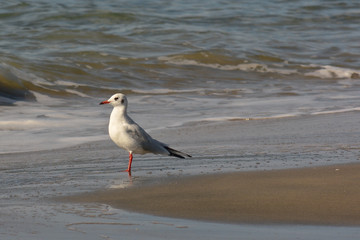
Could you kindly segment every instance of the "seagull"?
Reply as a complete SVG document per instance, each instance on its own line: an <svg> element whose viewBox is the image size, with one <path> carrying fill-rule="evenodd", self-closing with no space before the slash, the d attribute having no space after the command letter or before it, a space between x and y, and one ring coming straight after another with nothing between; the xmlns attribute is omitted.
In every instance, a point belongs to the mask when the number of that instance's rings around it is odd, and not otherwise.
<svg viewBox="0 0 360 240"><path fill-rule="evenodd" d="M193 157L190 155L171 148L166 144L154 139L141 127L133 120L128 116L127 111L128 102L126 96L121 93L116 93L107 100L100 102L100 105L109 104L113 106L113 109L110 117L108 129L110 137L115 144L121 148L126 149L129 153L129 159L128 168L124 171L131 174L131 167L133 158L133 154L144 154L149 153L158 154L177 157L178 158Z"/></svg>

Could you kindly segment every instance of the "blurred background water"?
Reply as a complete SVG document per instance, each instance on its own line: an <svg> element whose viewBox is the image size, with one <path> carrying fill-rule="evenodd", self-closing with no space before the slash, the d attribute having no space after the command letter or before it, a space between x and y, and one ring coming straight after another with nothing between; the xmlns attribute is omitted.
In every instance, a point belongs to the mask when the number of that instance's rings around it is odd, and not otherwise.
<svg viewBox="0 0 360 240"><path fill-rule="evenodd" d="M333 113L360 110L360 41L360 1L346 0L285 1L281 0L267 1L263 0L241 1L229 0L183 1L124 1L56 0L52 1L33 0L29 1L1 1L0 17L0 153L48 149L106 138L110 108L98 106L99 101L108 99L114 92L122 92L128 95L130 113L136 121L148 129L168 127L203 121L225 121L231 119L256 119Z"/></svg>

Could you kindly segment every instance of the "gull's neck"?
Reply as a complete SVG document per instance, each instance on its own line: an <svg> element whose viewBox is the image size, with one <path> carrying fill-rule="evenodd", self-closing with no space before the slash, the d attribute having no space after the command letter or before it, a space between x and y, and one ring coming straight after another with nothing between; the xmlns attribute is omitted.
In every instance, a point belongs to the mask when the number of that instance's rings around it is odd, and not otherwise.
<svg viewBox="0 0 360 240"><path fill-rule="evenodd" d="M129 120L129 118L127 114L126 109L127 108L123 107L117 106L119 107L114 107L111 114L110 119L110 123L113 122L128 122Z"/></svg>
<svg viewBox="0 0 360 240"><path fill-rule="evenodd" d="M110 118L110 124L119 123L133 123L133 121L127 114L126 107L118 106L119 107L114 107L114 108L111 113Z"/></svg>

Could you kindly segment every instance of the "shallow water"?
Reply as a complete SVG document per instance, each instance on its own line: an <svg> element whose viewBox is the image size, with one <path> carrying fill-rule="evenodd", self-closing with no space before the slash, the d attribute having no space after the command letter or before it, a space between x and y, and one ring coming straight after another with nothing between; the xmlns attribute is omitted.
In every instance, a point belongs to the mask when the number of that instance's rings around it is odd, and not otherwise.
<svg viewBox="0 0 360 240"><path fill-rule="evenodd" d="M61 207L52 204L36 207L30 207L22 209L16 208L8 208L7 210L12 220L4 223L0 230L0 234L3 239L62 239L65 237L76 239L149 239L182 239L185 237L192 239L215 239L223 238L230 239L239 239L239 237L244 237L250 239L265 239L269 240L288 239L311 240L324 239L335 240L340 238L348 240L355 239L359 233L359 229L355 227L350 227L286 225L236 225L194 221L179 219L163 218L127 212L115 209L105 205L91 204L84 206L62 204ZM27 223L29 225L18 224L18 218ZM28 214L24 216L26 210ZM7 233L3 232L7 229Z"/></svg>

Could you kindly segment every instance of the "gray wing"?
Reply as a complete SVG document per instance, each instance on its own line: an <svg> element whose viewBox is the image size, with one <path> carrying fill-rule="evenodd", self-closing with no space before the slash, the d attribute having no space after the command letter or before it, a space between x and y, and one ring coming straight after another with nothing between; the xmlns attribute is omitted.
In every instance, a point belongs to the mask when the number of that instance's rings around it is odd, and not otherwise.
<svg viewBox="0 0 360 240"><path fill-rule="evenodd" d="M130 134L131 131L131 134L134 139L144 151L145 152L150 152L156 154L161 154L168 155L170 154L168 150L164 148L167 145L163 143L154 139L142 128L137 124L134 121L129 127L127 130Z"/></svg>
<svg viewBox="0 0 360 240"><path fill-rule="evenodd" d="M132 131L132 137L133 135L135 141L139 143L141 148L144 152L150 152L155 154L159 154L178 157L178 158L193 157L190 155L171 148L168 145L157 140L152 138L148 133L135 122L131 119L129 119L131 122L130 126L128 130L128 131Z"/></svg>

